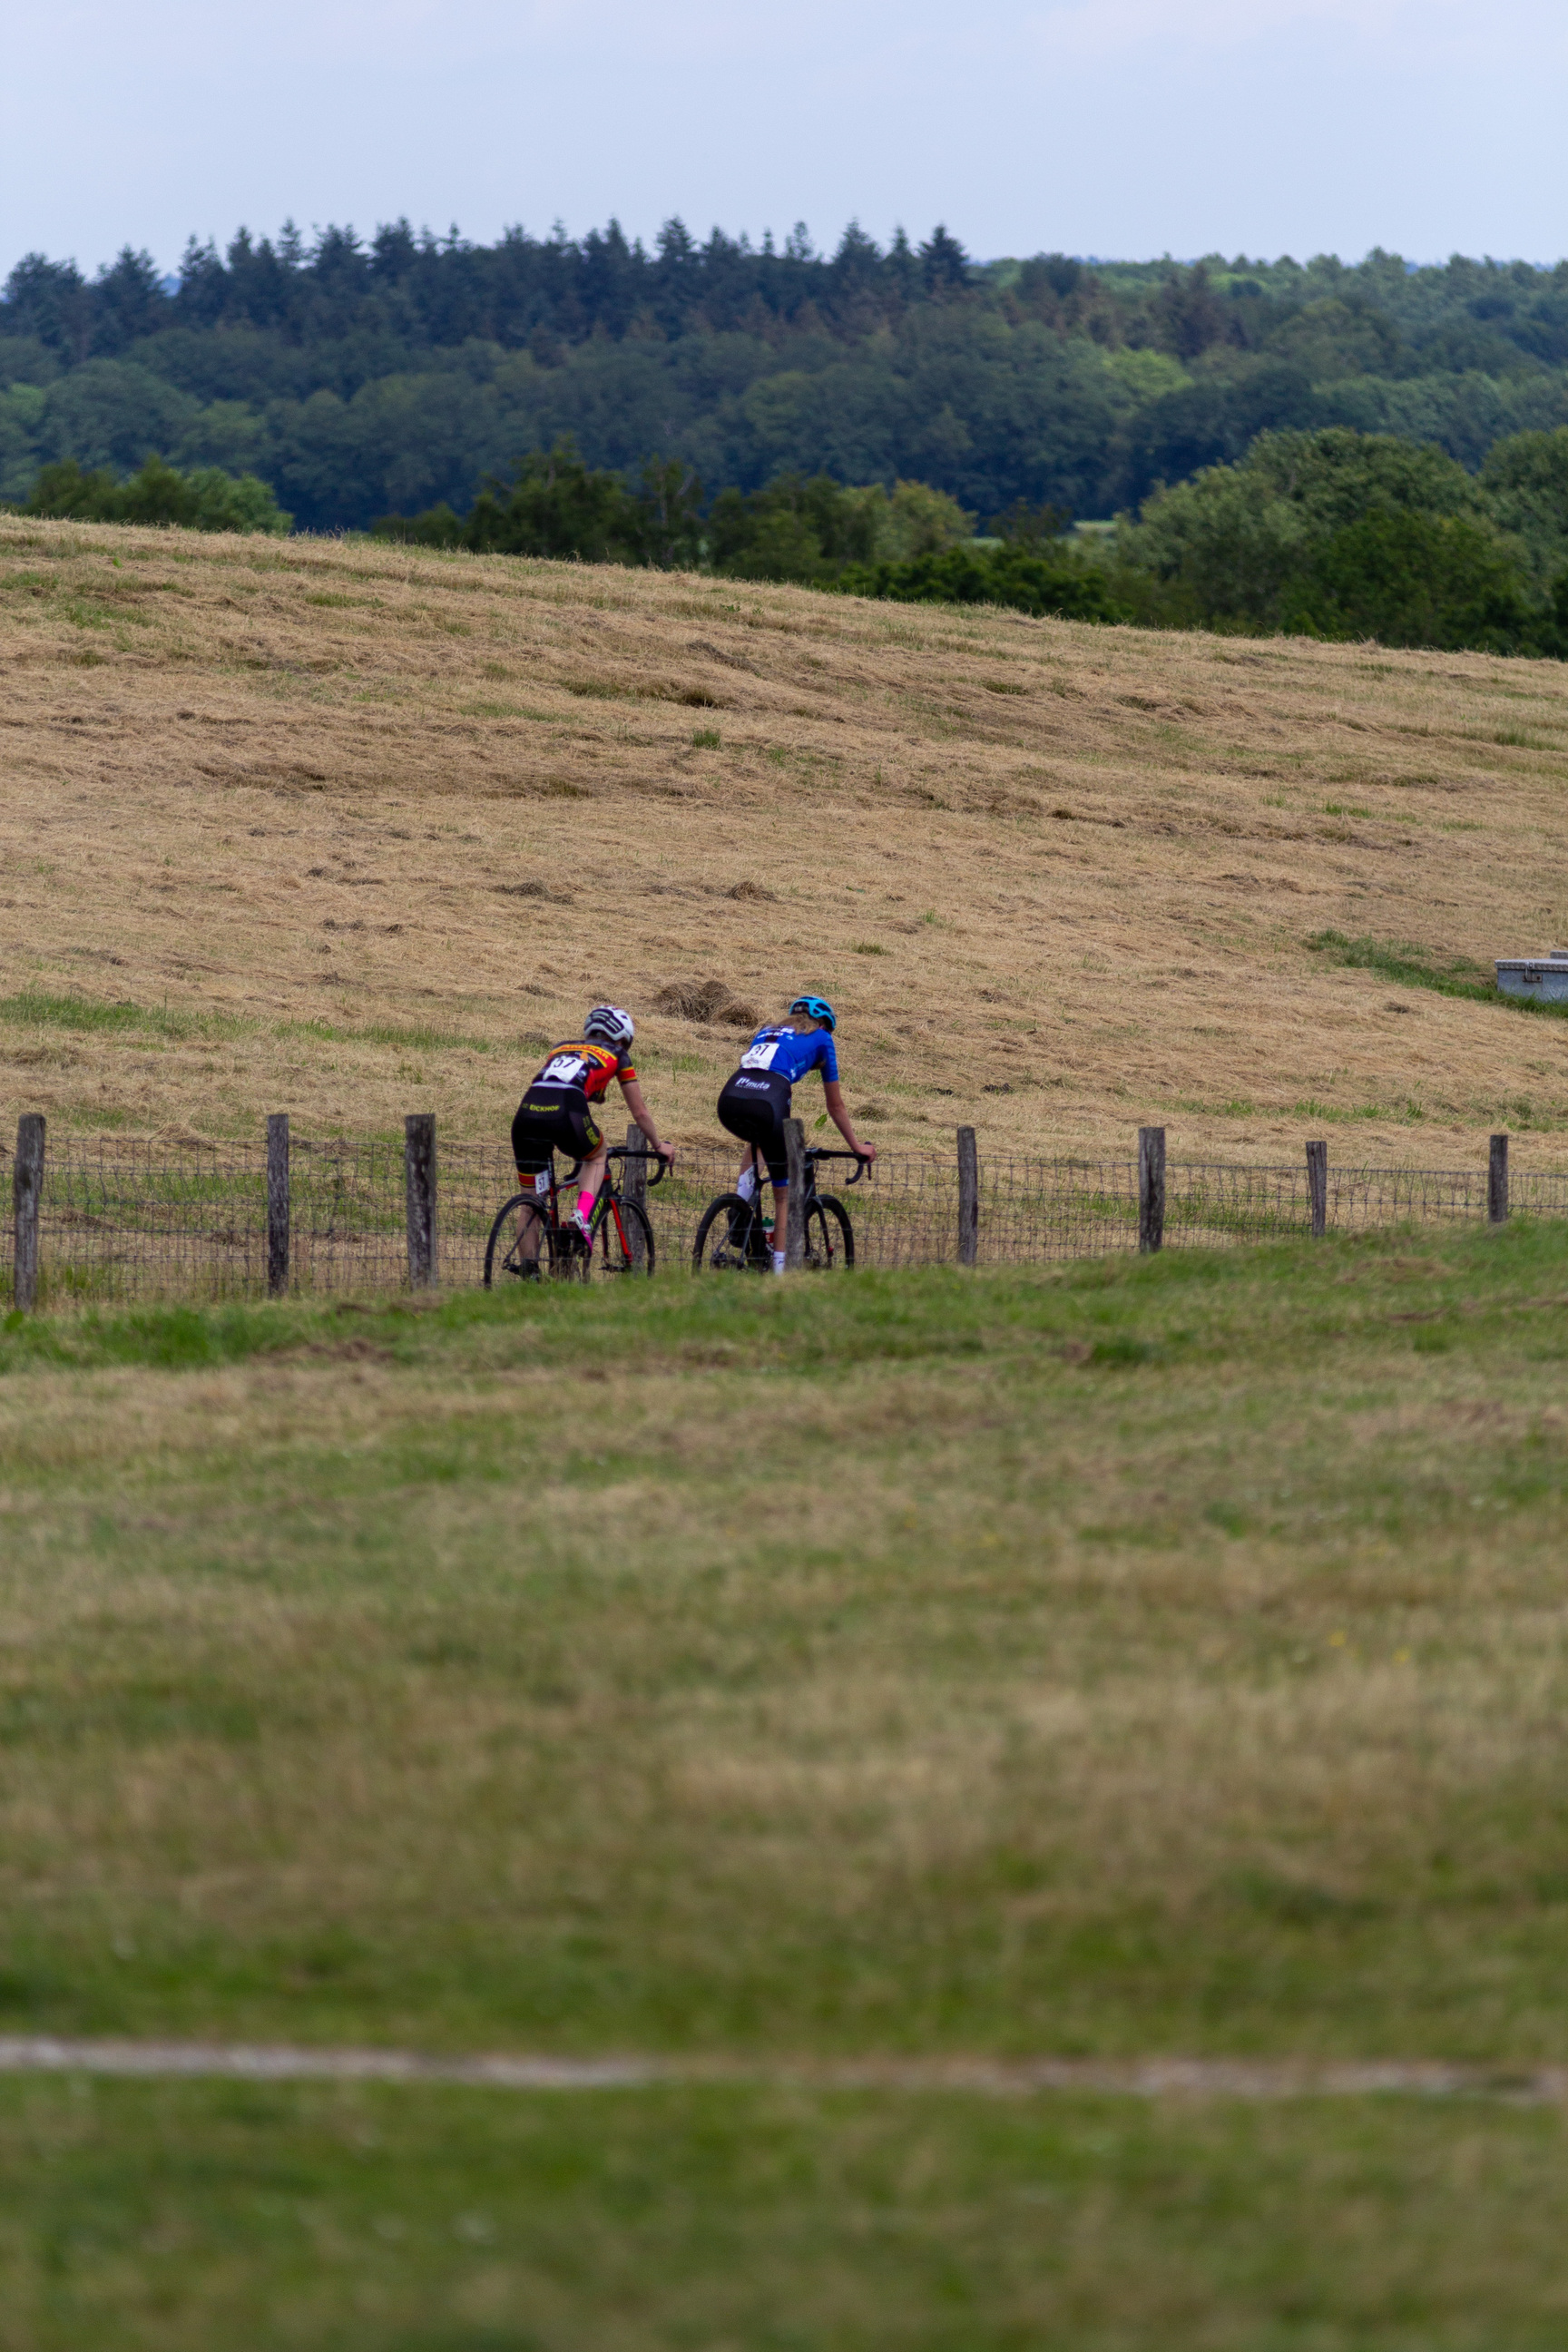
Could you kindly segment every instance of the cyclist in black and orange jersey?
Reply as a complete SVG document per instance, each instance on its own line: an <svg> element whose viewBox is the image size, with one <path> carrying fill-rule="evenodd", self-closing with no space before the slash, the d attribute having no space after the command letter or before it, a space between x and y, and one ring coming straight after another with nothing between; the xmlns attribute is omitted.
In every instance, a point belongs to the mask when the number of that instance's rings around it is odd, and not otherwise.
<svg viewBox="0 0 1568 2352"><path fill-rule="evenodd" d="M635 1034L632 1018L623 1008L601 1003L587 1014L582 1039L557 1044L527 1088L511 1126L512 1150L520 1180L533 1181L549 1170L553 1151L581 1162L579 1196L571 1222L585 1242L589 1234L593 1209L605 1174L608 1145L594 1118L594 1107L603 1102L611 1080L618 1081L628 1110L656 1154L671 1163L674 1155L661 1142L644 1099L629 1051ZM525 1212L520 1218L520 1254L525 1263L537 1261L541 1234L540 1217Z"/></svg>

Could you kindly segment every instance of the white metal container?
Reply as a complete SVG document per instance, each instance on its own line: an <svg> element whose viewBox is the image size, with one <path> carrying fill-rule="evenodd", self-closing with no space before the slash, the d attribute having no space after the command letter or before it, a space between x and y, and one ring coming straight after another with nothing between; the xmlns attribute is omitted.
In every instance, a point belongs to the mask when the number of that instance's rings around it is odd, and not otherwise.
<svg viewBox="0 0 1568 2352"><path fill-rule="evenodd" d="M1568 950L1553 950L1540 957L1498 960L1495 966L1500 992L1543 1002L1568 1002Z"/></svg>

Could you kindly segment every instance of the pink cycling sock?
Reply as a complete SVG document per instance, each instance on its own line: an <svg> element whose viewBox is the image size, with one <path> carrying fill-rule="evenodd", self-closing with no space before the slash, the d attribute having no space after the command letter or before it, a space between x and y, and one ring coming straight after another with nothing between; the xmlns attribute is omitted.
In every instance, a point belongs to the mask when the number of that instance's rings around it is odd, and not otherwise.
<svg viewBox="0 0 1568 2352"><path fill-rule="evenodd" d="M596 1197L596 1191L585 1188L580 1191L576 1214L585 1223L590 1219Z"/></svg>

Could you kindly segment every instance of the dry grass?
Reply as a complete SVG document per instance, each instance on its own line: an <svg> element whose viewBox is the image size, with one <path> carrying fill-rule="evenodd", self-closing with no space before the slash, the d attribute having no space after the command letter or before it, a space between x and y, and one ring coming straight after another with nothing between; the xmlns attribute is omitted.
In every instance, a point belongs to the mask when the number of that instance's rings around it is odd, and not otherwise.
<svg viewBox="0 0 1568 2352"><path fill-rule="evenodd" d="M1327 966L1304 942L1327 927L1489 959L1568 935L1568 876L1556 813L1568 756L1568 671L1554 664L1156 635L853 602L792 589L325 542L272 543L0 519L0 651L6 791L0 813L0 990L130 1001L160 1017L144 1029L99 1035L11 1017L0 1031L11 1098L85 1128L249 1134L267 1108L290 1108L308 1129L384 1128L409 1108L434 1107L455 1133L500 1135L539 1047L606 994L637 1012L655 1108L678 1135L711 1134L713 1096L735 1053L725 1005L763 1009L805 985L839 1001L851 1105L875 1097L877 1139L914 1146L973 1119L988 1149L1122 1147L1140 1120L1163 1119L1176 1150L1273 1158L1331 1118L1353 1118L1356 1152L1452 1161L1500 1123L1549 1138L1568 1113L1556 1027Z"/></svg>

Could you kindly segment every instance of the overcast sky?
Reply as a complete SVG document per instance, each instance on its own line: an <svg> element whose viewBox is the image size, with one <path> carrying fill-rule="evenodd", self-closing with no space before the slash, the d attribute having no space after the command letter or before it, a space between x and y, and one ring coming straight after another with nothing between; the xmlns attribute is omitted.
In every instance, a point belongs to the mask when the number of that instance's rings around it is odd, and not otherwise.
<svg viewBox="0 0 1568 2352"><path fill-rule="evenodd" d="M1568 175L1563 165L1568 13L1558 0L265 0L247 10L201 0L14 0L5 34L8 92L0 140L0 271L35 247L93 268L128 241L172 268L187 237L350 222L363 232L395 216L488 241L510 222L579 233L613 216L647 238L677 212L691 229L784 233L799 218L829 247L851 216L881 239L901 222L918 238L941 218L980 257L1051 249L1103 256L1363 253L1376 244L1424 259L1460 251L1551 260L1568 251Z"/></svg>

